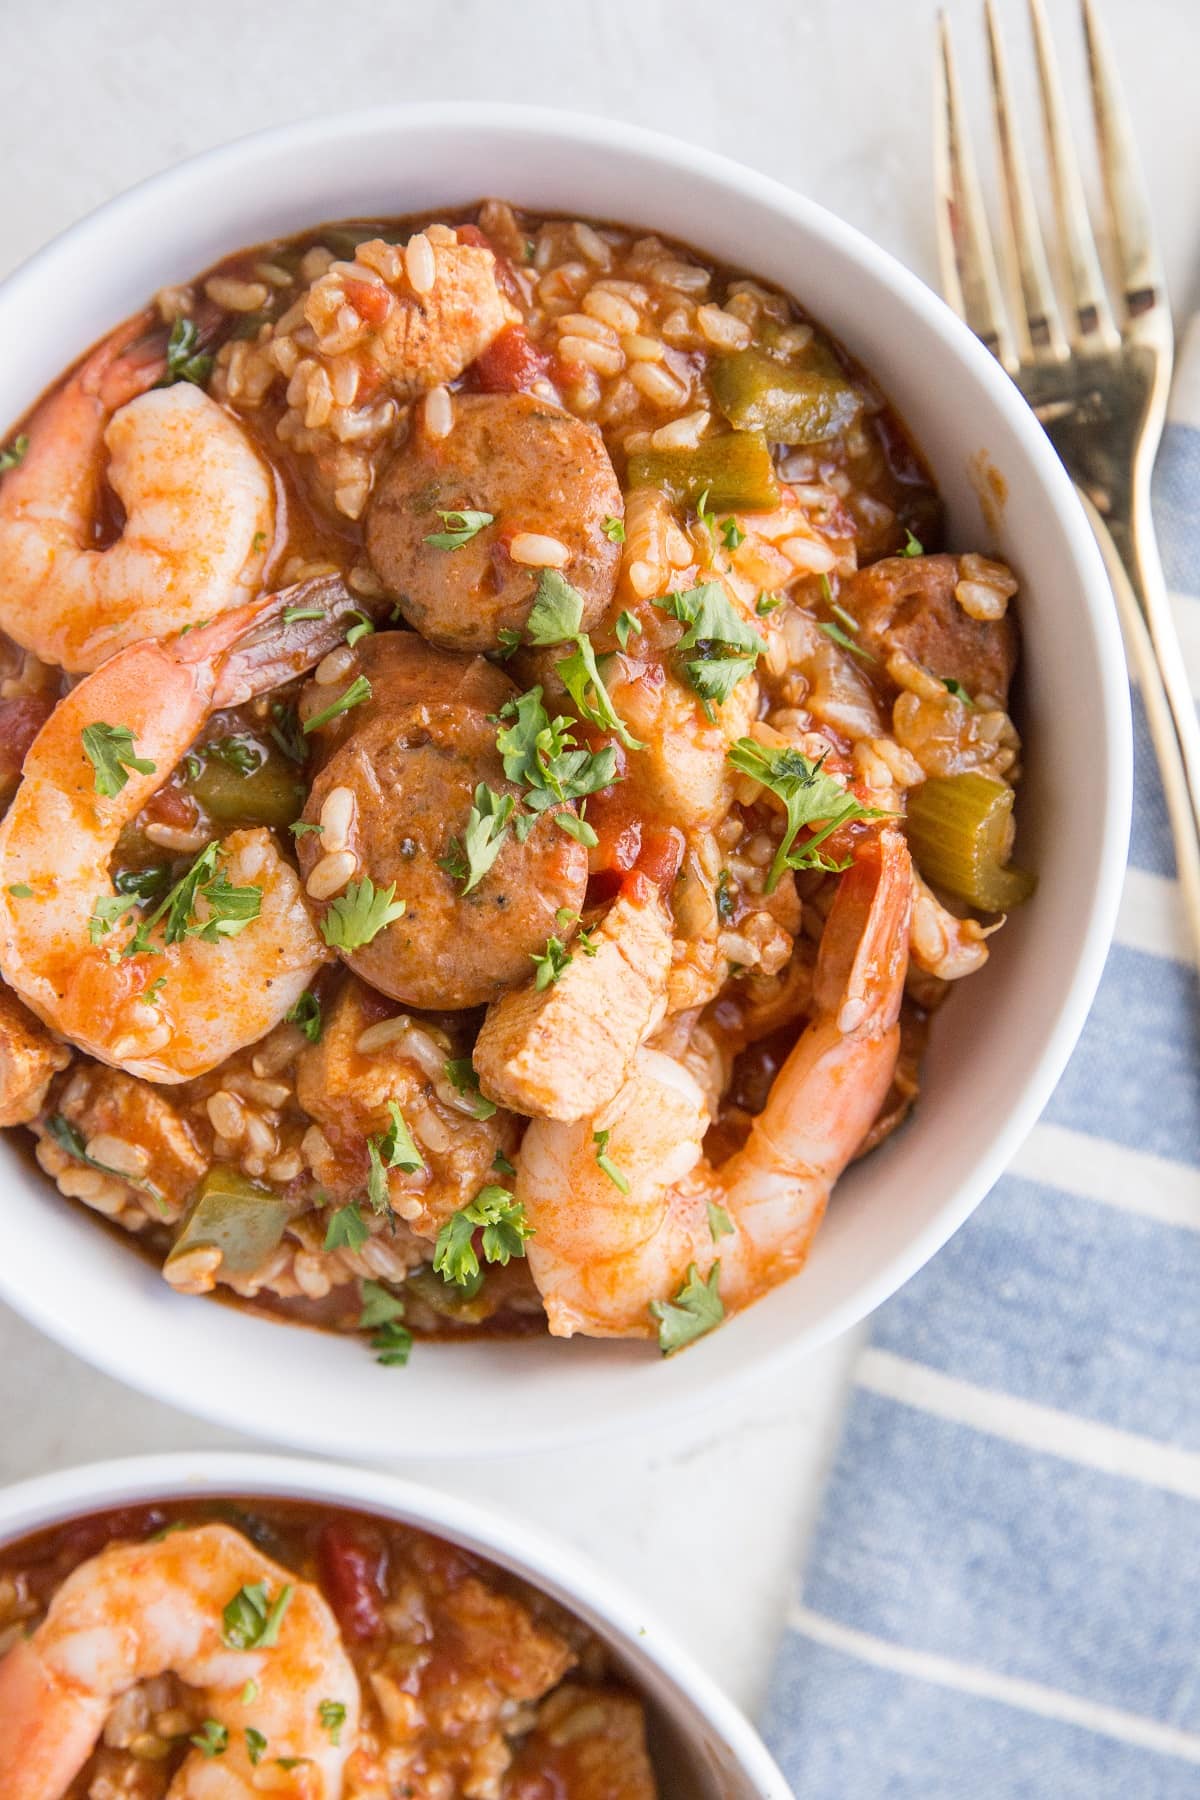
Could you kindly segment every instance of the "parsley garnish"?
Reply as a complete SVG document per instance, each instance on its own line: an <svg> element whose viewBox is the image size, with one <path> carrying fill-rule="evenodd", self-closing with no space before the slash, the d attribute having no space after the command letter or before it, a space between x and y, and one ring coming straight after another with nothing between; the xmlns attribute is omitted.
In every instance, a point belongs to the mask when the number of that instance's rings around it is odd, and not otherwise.
<svg viewBox="0 0 1200 1800"><path fill-rule="evenodd" d="M542 703L542 690L539 685L502 707L499 720L511 719L513 724L498 726L496 744L502 755L506 777L523 788L523 804L533 816L568 801L580 800L617 780L616 751L610 744L597 753L576 747L576 741L569 728L572 722L564 716L549 717ZM597 840L589 825L564 810L553 815L559 828L582 842L592 844ZM518 838L523 842L535 820L519 816L515 819Z"/></svg>
<svg viewBox="0 0 1200 1800"><path fill-rule="evenodd" d="M493 865L506 838L516 803L512 795L499 795L484 783L479 783L475 790L473 803L461 843L457 835L451 839L446 855L438 863L452 878L463 882L462 895L470 893Z"/></svg>
<svg viewBox="0 0 1200 1800"><path fill-rule="evenodd" d="M317 620L325 617L325 612L323 608L291 605L284 608L281 617L284 624L307 620Z"/></svg>
<svg viewBox="0 0 1200 1800"><path fill-rule="evenodd" d="M233 735L204 744L200 751L206 759L213 758L224 763L244 777L252 774L262 767L266 759L266 753L260 745L244 735Z"/></svg>
<svg viewBox="0 0 1200 1800"><path fill-rule="evenodd" d="M960 682L953 678L942 678L942 684L951 696L958 700L968 709L974 709L975 703L967 691Z"/></svg>
<svg viewBox="0 0 1200 1800"><path fill-rule="evenodd" d="M401 1323L405 1309L404 1302L381 1283L370 1279L362 1279L360 1286L362 1304L359 1321L359 1329L374 1332L370 1345L376 1352L376 1360L385 1366L406 1366L411 1352L413 1340L411 1332ZM345 1710L343 1706L338 1719L331 1721L320 1711L321 1723L327 1727L344 1722ZM322 1707L336 1708L339 1703L323 1702Z"/></svg>
<svg viewBox="0 0 1200 1800"><path fill-rule="evenodd" d="M320 712L304 721L301 729L305 736L340 715L371 698L372 690L371 684L365 676L359 675L349 686L340 697Z"/></svg>
<svg viewBox="0 0 1200 1800"><path fill-rule="evenodd" d="M137 1178L96 1160L87 1153L85 1141L80 1131L61 1114L54 1114L48 1118L46 1127L48 1135L74 1160L99 1171L116 1177L130 1186L146 1193L162 1205L162 1195L150 1182Z"/></svg>
<svg viewBox="0 0 1200 1800"><path fill-rule="evenodd" d="M685 676L702 701L707 716L712 719L712 701L725 702L737 684L754 670L759 654L767 647L761 637L736 611L720 582L706 582L686 591L669 594L653 603L687 626L676 648Z"/></svg>
<svg viewBox="0 0 1200 1800"><path fill-rule="evenodd" d="M356 1253L366 1243L370 1235L370 1231L362 1216L358 1203L350 1203L335 1210L330 1216L323 1247L327 1250L344 1248Z"/></svg>
<svg viewBox="0 0 1200 1800"><path fill-rule="evenodd" d="M443 532L427 535L423 540L436 548L448 551L456 550L472 540L480 531L494 522L495 515L488 512L468 509L458 509L443 511L439 509L438 516L449 529ZM456 526L452 523L456 520L460 523Z"/></svg>
<svg viewBox="0 0 1200 1800"><path fill-rule="evenodd" d="M710 1234L714 1243L724 1236L734 1234L735 1227L726 1209L717 1203L710 1200L706 1203Z"/></svg>
<svg viewBox="0 0 1200 1800"><path fill-rule="evenodd" d="M760 593L754 609L759 617L766 617L775 611L782 604L783 596L776 593L769 593L764 591Z"/></svg>
<svg viewBox="0 0 1200 1800"><path fill-rule="evenodd" d="M480 1121L492 1117L497 1109L495 1104L480 1093L477 1075L470 1057L446 1060L445 1067L446 1074L454 1089L471 1101L474 1116Z"/></svg>
<svg viewBox="0 0 1200 1800"><path fill-rule="evenodd" d="M785 868L817 868L839 873L849 864L836 864L820 854L819 846L840 826L849 821L886 816L877 809L867 809L831 776L823 773L824 758L814 762L789 746L770 748L743 737L727 753L731 765L769 788L784 803L788 828L775 854L763 891L773 892ZM801 828L823 822L821 829L795 851L792 847Z"/></svg>
<svg viewBox="0 0 1200 1800"><path fill-rule="evenodd" d="M369 876L364 876L361 882L350 882L344 892L330 903L320 922L325 942L332 948L349 952L367 945L388 925L403 916L406 910L406 901L394 901L395 881L385 889L377 889Z"/></svg>
<svg viewBox="0 0 1200 1800"><path fill-rule="evenodd" d="M259 1697L260 1689L257 1681L250 1679L244 1685L239 1696L240 1704L247 1706L253 1704Z"/></svg>
<svg viewBox="0 0 1200 1800"><path fill-rule="evenodd" d="M15 437L8 446L0 450L0 475L20 465L28 451L30 442L28 435L22 433Z"/></svg>
<svg viewBox="0 0 1200 1800"><path fill-rule="evenodd" d="M599 1168L622 1194L629 1194L630 1184L628 1179L607 1153L607 1145L611 1135L611 1130L593 1131L593 1141L596 1146L596 1161Z"/></svg>
<svg viewBox="0 0 1200 1800"><path fill-rule="evenodd" d="M288 702L272 702L271 713L273 722L269 728L271 737L283 754L292 761L302 764L307 760L308 745L294 705Z"/></svg>
<svg viewBox="0 0 1200 1800"><path fill-rule="evenodd" d="M818 628L841 647L866 662L876 664L877 658L856 642L854 638L836 622L821 622Z"/></svg>
<svg viewBox="0 0 1200 1800"><path fill-rule="evenodd" d="M268 1746L268 1741L265 1735L254 1727L245 1727L245 1738L248 1756L252 1766L257 1766Z"/></svg>
<svg viewBox="0 0 1200 1800"><path fill-rule="evenodd" d="M631 635L642 635L644 627L631 610L625 608L619 615L614 628L619 645L622 651L626 650Z"/></svg>
<svg viewBox="0 0 1200 1800"><path fill-rule="evenodd" d="M388 1105L391 1123L382 1136L366 1138L369 1160L368 1197L375 1212L391 1212L386 1171L396 1167L409 1174L423 1170L426 1165L412 1138L410 1131L396 1100L389 1100Z"/></svg>
<svg viewBox="0 0 1200 1800"><path fill-rule="evenodd" d="M320 1041L323 1027L321 1001L311 990L305 990L285 1015L285 1021L299 1026L307 1039L314 1044Z"/></svg>
<svg viewBox="0 0 1200 1800"><path fill-rule="evenodd" d="M181 316L174 321L166 348L166 372L156 385L169 386L180 380L203 386L211 373L213 361L212 355L198 350L199 333L194 321Z"/></svg>
<svg viewBox="0 0 1200 1800"><path fill-rule="evenodd" d="M228 1746L228 1728L216 1720L208 1719L188 1739L189 1743L201 1751L204 1756L211 1759L224 1753Z"/></svg>
<svg viewBox="0 0 1200 1800"><path fill-rule="evenodd" d="M28 898L33 897L34 890L28 883L14 883L9 886L7 892L14 898Z"/></svg>
<svg viewBox="0 0 1200 1800"><path fill-rule="evenodd" d="M603 533L609 541L615 544L623 544L626 540L626 533L623 521L613 516L605 516L602 526Z"/></svg>
<svg viewBox="0 0 1200 1800"><path fill-rule="evenodd" d="M369 615L359 609L354 609L348 616L354 619L355 623L351 625L345 634L345 643L352 648L364 637L374 633L375 626Z"/></svg>
<svg viewBox="0 0 1200 1800"><path fill-rule="evenodd" d="M546 647L568 643L576 645L573 653L555 663L557 672L575 703L580 716L601 729L611 731L627 749L641 749L646 746L632 737L613 706L600 673L590 638L582 630L583 598L557 570L543 568L526 629L529 644Z"/></svg>
<svg viewBox="0 0 1200 1800"><path fill-rule="evenodd" d="M501 660L507 661L521 645L521 634L518 630L502 627L497 630L497 638L498 650Z"/></svg>
<svg viewBox="0 0 1200 1800"><path fill-rule="evenodd" d="M659 1347L664 1355L671 1355L718 1325L726 1314L718 1290L720 1263L718 1259L713 1265L706 1280L700 1280L695 1263L689 1263L684 1283L672 1301L650 1301L649 1310L658 1324Z"/></svg>
<svg viewBox="0 0 1200 1800"><path fill-rule="evenodd" d="M505 1154L502 1149L498 1147L493 1158L492 1167L497 1173L515 1177L517 1172L515 1167Z"/></svg>
<svg viewBox="0 0 1200 1800"><path fill-rule="evenodd" d="M924 548L922 544L910 530L906 528L906 542L899 554L908 557L916 557L924 554Z"/></svg>
<svg viewBox="0 0 1200 1800"><path fill-rule="evenodd" d="M729 517L722 524L721 531L724 547L732 551L736 549L744 542L745 534L741 531L735 518Z"/></svg>
<svg viewBox="0 0 1200 1800"><path fill-rule="evenodd" d="M98 722L83 728L81 735L84 753L93 765L95 792L106 797L115 797L126 785L130 770L142 774L156 773L156 763L138 758L133 754L134 736L130 728Z"/></svg>
<svg viewBox="0 0 1200 1800"><path fill-rule="evenodd" d="M93 910L88 920L89 941L96 945L108 933L124 914L138 904L137 896L125 897L114 895L97 895L93 902Z"/></svg>
<svg viewBox="0 0 1200 1800"><path fill-rule="evenodd" d="M728 869L723 869L719 872L715 897L718 917L723 923L729 923L733 920L735 912L735 903L731 888L731 877Z"/></svg>
<svg viewBox="0 0 1200 1800"><path fill-rule="evenodd" d="M524 1243L533 1233L525 1220L523 1207L505 1187L489 1184L481 1189L472 1201L455 1213L439 1231L432 1266L447 1282L467 1286L480 1275L480 1265L473 1241L476 1230L482 1228L481 1249L487 1262L507 1265L511 1258L525 1256Z"/></svg>
<svg viewBox="0 0 1200 1800"><path fill-rule="evenodd" d="M696 506L697 517L702 527L707 530L710 536L715 535L716 525L716 516L709 508L710 489L706 487L697 499Z"/></svg>
<svg viewBox="0 0 1200 1800"><path fill-rule="evenodd" d="M323 829L319 823L308 822L301 819L291 823L288 828L290 833L297 838L310 833L320 833Z"/></svg>
<svg viewBox="0 0 1200 1800"><path fill-rule="evenodd" d="M332 1745L337 1748L340 1743L340 1733L346 1719L346 1707L343 1702L331 1700L321 1700L318 1706L318 1716L320 1724L329 1732Z"/></svg>
<svg viewBox="0 0 1200 1800"><path fill-rule="evenodd" d="M254 884L235 888L217 868L220 845L214 840L201 852L183 878L171 888L147 919L140 923L121 953L125 956L147 953L157 948L149 942L149 934L165 914L164 939L168 946L193 936L209 944L237 934L259 917L263 890ZM200 921L197 908L201 900L205 903L206 917ZM97 900L94 919L101 906Z"/></svg>
<svg viewBox="0 0 1200 1800"><path fill-rule="evenodd" d="M221 1640L227 1648L237 1650L263 1649L272 1647L277 1643L282 1622L293 1597L293 1588L290 1583L283 1586L274 1602L270 1602L268 1584L261 1582L243 1586L222 1610Z"/></svg>
<svg viewBox="0 0 1200 1800"><path fill-rule="evenodd" d="M537 971L534 990L542 991L558 978L574 958L561 939L552 935L547 941L544 953L529 953Z"/></svg>

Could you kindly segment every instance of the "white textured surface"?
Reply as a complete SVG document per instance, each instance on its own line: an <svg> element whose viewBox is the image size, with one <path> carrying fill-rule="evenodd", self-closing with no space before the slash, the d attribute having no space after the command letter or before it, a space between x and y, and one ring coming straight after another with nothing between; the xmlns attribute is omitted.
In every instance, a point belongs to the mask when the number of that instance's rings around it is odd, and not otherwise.
<svg viewBox="0 0 1200 1800"><path fill-rule="evenodd" d="M933 279L928 139L933 6L924 0L750 0L734 12L712 0L610 0L602 8L580 0L445 0L439 5L353 0L248 8L239 0L213 0L197 13L174 14L147 0L60 0L35 8L0 3L7 178L0 196L0 274L109 195L176 159L240 133L304 113L422 97L513 98L620 116L708 144L805 189ZM850 1349L845 1342L744 1398L731 1418L716 1400L710 1421L562 1455L490 1464L423 1465L420 1478L509 1508L588 1549L674 1623L698 1655L744 1705L757 1706L800 1543L812 1516ZM0 1480L114 1453L237 1441L119 1388L0 1311ZM1194 170L1200 165L1200 112L1194 102L1194 71L1200 64L1200 10L1188 0L1106 0L1110 23L1143 151L1178 312L1199 302ZM952 3L968 91L982 97L982 56L974 8ZM1051 3L1077 98L1082 78L1072 5ZM630 215L653 224L653 196L631 196ZM403 1463L402 1446L380 1445L380 1457ZM1000 0L1018 35L1021 8ZM463 1396L463 1435L470 1434L470 1396Z"/></svg>

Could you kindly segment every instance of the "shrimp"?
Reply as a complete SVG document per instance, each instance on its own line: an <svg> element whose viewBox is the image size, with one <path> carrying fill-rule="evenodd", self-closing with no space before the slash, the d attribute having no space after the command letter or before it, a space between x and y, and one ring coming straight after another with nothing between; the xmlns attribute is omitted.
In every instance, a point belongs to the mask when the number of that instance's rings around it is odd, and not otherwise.
<svg viewBox="0 0 1200 1800"><path fill-rule="evenodd" d="M0 973L47 1026L94 1057L152 1082L181 1082L203 1073L278 1024L329 955L307 912L298 876L266 829L240 829L203 853L201 893L189 906L184 892L170 937L135 952L132 938L120 945L123 912L108 869L120 836L187 751L211 713L269 689L340 641L351 599L338 581L327 578L265 598L172 641L132 644L85 678L60 702L27 753L22 782L0 829ZM125 780L111 796L98 791L100 775L83 748L86 728L128 730ZM220 880L243 891L240 914L203 934ZM330 597L329 612L300 627L280 615L317 610L283 604L317 591Z"/></svg>
<svg viewBox="0 0 1200 1800"><path fill-rule="evenodd" d="M717 1169L704 1160L702 1146L711 1111L697 1080L678 1060L650 1048L640 1049L631 1075L610 1106L580 1125L533 1120L521 1145L516 1192L534 1232L527 1247L528 1261L555 1336L645 1337L654 1330L649 1304L674 1297L693 1265L710 1280L718 1263L717 1290L727 1310L743 1307L802 1267L834 1183L859 1148L888 1094L899 1050L898 1018L906 974L912 886L910 857L901 833L886 827L863 844L839 887L825 927L814 974L813 1014L784 1064L744 1146ZM597 1160L601 1154L629 1188L625 1194Z"/></svg>
<svg viewBox="0 0 1200 1800"><path fill-rule="evenodd" d="M944 981L956 980L973 973L987 962L989 952L986 940L1004 921L985 926L973 918L959 918L948 910L918 875L914 875L914 898L910 946L912 961L917 968Z"/></svg>
<svg viewBox="0 0 1200 1800"><path fill-rule="evenodd" d="M150 1542L112 1545L75 1569L58 1590L41 1625L0 1660L0 1790L7 1800L59 1800L90 1756L116 1700L132 1686L170 1671L196 1691L216 1752L189 1752L167 1791L168 1800L243 1800L268 1786L301 1800L341 1800L345 1763L358 1744L360 1703L359 1685L331 1610L319 1590L268 1559L229 1525L209 1524L168 1533ZM249 1589L260 1595L279 1630L265 1647L234 1648L226 1610ZM341 1709L337 1731L322 1720L321 1701ZM263 1618L242 1602L249 1619L251 1645ZM299 1759L286 1784L280 1780L280 1760Z"/></svg>
<svg viewBox="0 0 1200 1800"><path fill-rule="evenodd" d="M0 628L41 658L75 672L91 671L117 650L146 636L161 637L249 600L256 594L275 534L275 491L272 477L233 418L199 388L185 381L143 392L159 369L133 347L147 327L141 316L108 339L36 410L27 428L28 448L20 464L0 481ZM126 511L121 534L107 549L94 547L104 450L108 451L107 479Z"/></svg>

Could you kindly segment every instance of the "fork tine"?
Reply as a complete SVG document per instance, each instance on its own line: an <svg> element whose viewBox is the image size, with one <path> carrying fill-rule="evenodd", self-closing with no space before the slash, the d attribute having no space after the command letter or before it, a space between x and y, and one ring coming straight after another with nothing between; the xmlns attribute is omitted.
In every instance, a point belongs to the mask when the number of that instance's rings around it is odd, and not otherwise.
<svg viewBox="0 0 1200 1800"><path fill-rule="evenodd" d="M1010 373L1018 367L1017 350L1004 307L994 253L964 119L948 19L943 11L939 16L939 49L935 128L938 242L944 292L954 308Z"/></svg>
<svg viewBox="0 0 1200 1800"><path fill-rule="evenodd" d="M1094 114L1109 222L1126 312L1133 320L1166 300L1165 281L1153 233L1147 196L1128 113L1119 88L1111 47L1091 1L1083 0L1082 13Z"/></svg>
<svg viewBox="0 0 1200 1800"><path fill-rule="evenodd" d="M1070 129L1056 58L1042 0L1029 0L1049 165L1066 278L1076 325L1073 341L1088 340L1091 347L1114 348L1119 342L1112 316L1087 211L1079 167L1071 141Z"/></svg>
<svg viewBox="0 0 1200 1800"><path fill-rule="evenodd" d="M1016 125L1008 77L1006 56L992 0L984 4L1005 227L1004 258L1014 300L1022 355L1034 353L1062 362L1069 353L1049 271L1026 162Z"/></svg>

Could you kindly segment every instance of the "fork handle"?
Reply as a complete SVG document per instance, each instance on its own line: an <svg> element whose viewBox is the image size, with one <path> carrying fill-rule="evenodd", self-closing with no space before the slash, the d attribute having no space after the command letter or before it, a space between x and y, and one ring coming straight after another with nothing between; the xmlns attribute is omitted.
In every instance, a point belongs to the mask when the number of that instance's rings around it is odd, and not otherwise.
<svg viewBox="0 0 1200 1800"><path fill-rule="evenodd" d="M1151 537L1149 558L1145 533L1138 544L1130 533L1127 540L1128 554L1136 560L1140 579L1136 587L1116 539L1086 493L1078 490L1106 565L1116 600L1129 662L1138 682L1159 767L1174 843L1178 876L1196 964L1200 968L1200 736L1182 654L1169 609L1169 600L1156 548ZM1195 781L1189 780L1189 725L1195 763Z"/></svg>

